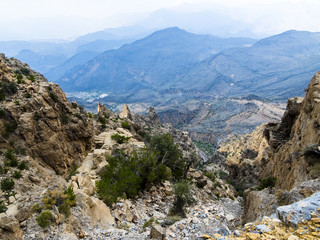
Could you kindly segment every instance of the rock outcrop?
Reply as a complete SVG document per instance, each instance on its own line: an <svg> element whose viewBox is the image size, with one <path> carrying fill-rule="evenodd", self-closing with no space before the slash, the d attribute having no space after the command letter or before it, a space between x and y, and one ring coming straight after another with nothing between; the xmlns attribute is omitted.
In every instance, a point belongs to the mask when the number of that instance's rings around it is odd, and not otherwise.
<svg viewBox="0 0 320 240"><path fill-rule="evenodd" d="M6 91L4 99L0 103L0 109L2 113L0 120L0 128L4 130L0 139L0 147L8 147L8 142L13 142L18 146L25 148L32 157L40 159L51 167L60 174L64 174L77 163L79 164L82 158L82 154L91 148L93 139L93 123L84 110L76 105L71 105L59 86L49 82L40 74L33 71L26 65L14 59L6 59L4 55L0 55L0 75L2 91Z"/></svg>

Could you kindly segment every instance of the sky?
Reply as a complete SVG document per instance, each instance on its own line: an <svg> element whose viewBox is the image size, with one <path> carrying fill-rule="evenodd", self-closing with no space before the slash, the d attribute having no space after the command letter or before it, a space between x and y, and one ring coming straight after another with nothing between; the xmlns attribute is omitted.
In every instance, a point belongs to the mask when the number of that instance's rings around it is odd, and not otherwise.
<svg viewBox="0 0 320 240"><path fill-rule="evenodd" d="M124 26L137 25L152 27L159 27L170 24L162 21L162 25L159 25L159 19L155 19L150 17L154 11L161 9L167 9L180 13L191 13L205 11L212 11L213 14L222 14L236 25L242 26L241 32L251 32L259 36L276 34L291 29L313 31L320 31L320 1L315 0L221 0L110 0L0 0L0 9L2 9L0 17L0 41L9 40L54 39L71 39L84 34L101 30L107 28L112 28ZM197 24L193 23L191 30L196 31ZM231 31L239 31L234 26ZM224 20L219 23L223 28ZM183 26L188 29L187 22ZM204 24L199 21L199 26ZM218 28L212 27L213 31ZM211 23L217 25L215 18L215 23ZM197 22L196 18L193 22ZM210 25L209 21L206 25Z"/></svg>

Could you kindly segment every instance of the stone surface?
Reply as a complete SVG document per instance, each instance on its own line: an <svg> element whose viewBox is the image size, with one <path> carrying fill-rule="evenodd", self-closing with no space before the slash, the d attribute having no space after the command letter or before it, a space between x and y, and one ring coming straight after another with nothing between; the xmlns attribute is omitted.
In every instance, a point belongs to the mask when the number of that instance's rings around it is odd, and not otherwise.
<svg viewBox="0 0 320 240"><path fill-rule="evenodd" d="M277 210L277 214L279 218L280 219L285 223L292 226L297 227L299 223L303 220L311 220L311 213L316 212L319 207L320 203L320 192L318 192L305 199L293 204L285 206L278 207Z"/></svg>

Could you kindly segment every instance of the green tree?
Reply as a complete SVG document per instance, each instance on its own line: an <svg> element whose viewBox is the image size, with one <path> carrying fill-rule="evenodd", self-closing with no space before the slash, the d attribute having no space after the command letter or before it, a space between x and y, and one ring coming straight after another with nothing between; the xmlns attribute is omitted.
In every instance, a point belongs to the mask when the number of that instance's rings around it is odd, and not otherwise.
<svg viewBox="0 0 320 240"><path fill-rule="evenodd" d="M172 136L168 133L160 135L156 135L152 137L150 142L150 146L155 149L160 153L160 160L163 164L167 166L172 170L172 174L175 179L181 179L184 177L187 170L186 162L182 155L182 153L177 144L174 143L174 140Z"/></svg>

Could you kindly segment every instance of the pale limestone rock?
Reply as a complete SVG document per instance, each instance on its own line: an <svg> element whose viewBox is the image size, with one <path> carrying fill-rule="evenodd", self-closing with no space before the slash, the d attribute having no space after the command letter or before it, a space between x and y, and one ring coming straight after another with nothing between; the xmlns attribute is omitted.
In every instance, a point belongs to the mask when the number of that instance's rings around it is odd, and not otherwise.
<svg viewBox="0 0 320 240"><path fill-rule="evenodd" d="M119 113L119 117L122 118L128 119L132 120L132 115L130 110L127 104L124 104L122 112Z"/></svg>
<svg viewBox="0 0 320 240"><path fill-rule="evenodd" d="M101 224L99 225L107 226L113 224L114 224L114 219L111 214L110 211L110 209L100 200L94 197L88 197L87 200L87 202L90 208L88 209L88 213L91 217L92 221L96 224Z"/></svg>

